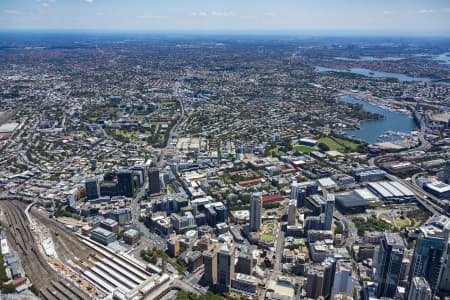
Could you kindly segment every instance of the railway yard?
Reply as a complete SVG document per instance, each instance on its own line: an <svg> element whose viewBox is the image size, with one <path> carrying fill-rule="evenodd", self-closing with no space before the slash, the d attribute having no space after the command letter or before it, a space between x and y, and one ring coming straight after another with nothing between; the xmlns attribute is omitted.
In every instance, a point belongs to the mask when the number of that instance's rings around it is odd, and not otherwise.
<svg viewBox="0 0 450 300"><path fill-rule="evenodd" d="M142 298L154 288L168 281L168 276L159 271L152 270L148 271L147 267L131 259L116 253L84 236L78 235L66 229L64 225L48 218L43 212L36 208L30 208L28 216L26 212L26 204L15 200L9 201L5 200L0 202L1 215L0 219L11 245L19 255L25 272L30 281L40 289L40 296L44 299L59 299L63 300L80 299L109 299L113 297L121 299ZM54 249L54 254L48 254L42 245L44 240L51 239Z"/></svg>
<svg viewBox="0 0 450 300"><path fill-rule="evenodd" d="M58 271L64 271L61 264L50 258L46 258L40 249L40 245L36 241L27 218L24 212L26 206L22 203L17 201L0 201L0 207L4 213L2 223L6 230L9 241L13 241L12 246L19 255L26 274L34 285L40 289L41 296L46 299L88 299L91 297L62 276ZM48 263L53 261L53 269ZM77 244L72 242L71 244Z"/></svg>

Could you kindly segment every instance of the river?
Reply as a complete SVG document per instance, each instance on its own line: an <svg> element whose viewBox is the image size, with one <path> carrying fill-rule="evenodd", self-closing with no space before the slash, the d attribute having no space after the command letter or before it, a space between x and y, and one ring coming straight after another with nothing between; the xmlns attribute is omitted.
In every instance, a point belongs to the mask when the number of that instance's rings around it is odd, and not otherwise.
<svg viewBox="0 0 450 300"><path fill-rule="evenodd" d="M372 144L377 144L377 138L389 131L409 133L416 128L413 118L398 112L391 111L362 100L349 96L343 96L339 100L349 103L357 103L363 105L365 111L379 114L384 116L384 119L380 120L376 120L362 121L360 124L360 129L343 131L348 135L352 136Z"/></svg>
<svg viewBox="0 0 450 300"><path fill-rule="evenodd" d="M335 57L333 58L337 60L348 61L398 61L404 59L403 57L383 57L365 56L360 56L356 58L350 57Z"/></svg>
<svg viewBox="0 0 450 300"><path fill-rule="evenodd" d="M431 81L431 78L425 77L413 77L403 74L399 73L395 73L375 71L369 69L359 68L353 68L349 70L338 69L319 66L316 66L315 71L318 72L333 72L350 73L362 75L367 77L378 78L393 78L397 79L401 81Z"/></svg>

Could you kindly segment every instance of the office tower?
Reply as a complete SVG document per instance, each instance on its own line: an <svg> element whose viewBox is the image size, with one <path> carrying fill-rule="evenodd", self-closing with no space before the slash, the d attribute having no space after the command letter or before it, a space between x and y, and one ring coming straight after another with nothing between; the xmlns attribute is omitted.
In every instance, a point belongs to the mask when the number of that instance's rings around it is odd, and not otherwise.
<svg viewBox="0 0 450 300"><path fill-rule="evenodd" d="M324 279L324 275L323 268L319 267L315 267L308 270L307 277L306 294L308 298L318 299L319 297L323 296Z"/></svg>
<svg viewBox="0 0 450 300"><path fill-rule="evenodd" d="M334 296L338 294L343 294L351 296L353 295L354 281L353 282L352 271L351 266L345 267L344 268L340 262L336 265L336 270L332 291L331 300Z"/></svg>
<svg viewBox="0 0 450 300"><path fill-rule="evenodd" d="M448 184L450 184L450 160L447 160L444 171L444 181Z"/></svg>
<svg viewBox="0 0 450 300"><path fill-rule="evenodd" d="M445 294L450 294L450 248L448 244L447 244L445 248L444 253L442 257L442 263L441 268L439 272L438 281L437 291L434 291L433 295L434 294L438 293ZM446 240L448 240L448 236L447 235Z"/></svg>
<svg viewBox="0 0 450 300"><path fill-rule="evenodd" d="M297 181L293 181L295 182L292 182L291 187L291 194L290 199L293 200L297 200L298 193L300 188L299 183Z"/></svg>
<svg viewBox="0 0 450 300"><path fill-rule="evenodd" d="M296 202L295 200L291 200L289 201L288 212L288 225L295 225L296 223Z"/></svg>
<svg viewBox="0 0 450 300"><path fill-rule="evenodd" d="M234 248L232 245L224 244L220 250L218 254L218 265L217 269L218 275L218 287L220 291L228 291L231 285L231 280L234 274Z"/></svg>
<svg viewBox="0 0 450 300"><path fill-rule="evenodd" d="M418 277L423 277L428 283L432 291L435 292L438 283L440 270L442 265L442 257L445 250L446 240L446 233L449 229L450 221L446 216L439 216L432 218L424 225L419 228L420 232L416 242L409 274L409 278Z"/></svg>
<svg viewBox="0 0 450 300"><path fill-rule="evenodd" d="M335 200L334 194L327 194L326 197L325 207L323 212L325 215L325 220L323 230L331 230L332 225L333 221L333 214L334 210Z"/></svg>
<svg viewBox="0 0 450 300"><path fill-rule="evenodd" d="M96 199L100 197L100 185L99 178L97 177L91 177L93 178L86 179L85 185L86 191L86 196L87 200Z"/></svg>
<svg viewBox="0 0 450 300"><path fill-rule="evenodd" d="M118 195L118 188L116 183L112 182L104 182L100 184L100 192L101 196L106 196L113 197Z"/></svg>
<svg viewBox="0 0 450 300"><path fill-rule="evenodd" d="M171 257L175 257L179 255L180 251L180 241L177 239L169 239L167 242L167 250L170 256Z"/></svg>
<svg viewBox="0 0 450 300"><path fill-rule="evenodd" d="M213 227L218 223L217 220L217 214L215 209L214 206L211 205L207 206L205 204L205 210L207 223L212 227Z"/></svg>
<svg viewBox="0 0 450 300"><path fill-rule="evenodd" d="M262 203L262 194L260 193L253 193L251 197L250 210L250 226L249 228L251 232L258 232L260 229L261 223Z"/></svg>
<svg viewBox="0 0 450 300"><path fill-rule="evenodd" d="M238 261L236 265L236 272L239 273L250 275L252 274L253 266L253 257L250 249L246 247L242 247L240 252L238 256Z"/></svg>
<svg viewBox="0 0 450 300"><path fill-rule="evenodd" d="M139 171L134 170L132 171L133 173L133 179L135 182L135 186L140 187L144 184L144 177L143 177L141 172Z"/></svg>
<svg viewBox="0 0 450 300"><path fill-rule="evenodd" d="M411 282L411 286L410 286L407 299L410 300L431 300L432 298L432 293L429 285L425 278L421 277L414 277Z"/></svg>
<svg viewBox="0 0 450 300"><path fill-rule="evenodd" d="M150 193L152 194L156 194L160 193L160 185L159 170L156 168L150 168L149 173L149 183Z"/></svg>
<svg viewBox="0 0 450 300"><path fill-rule="evenodd" d="M296 205L297 207L301 207L305 206L305 203L307 194L306 187L304 186L299 185L299 183L295 181L292 183L291 190L291 200L295 200L296 201Z"/></svg>
<svg viewBox="0 0 450 300"><path fill-rule="evenodd" d="M305 218L305 222L304 228L305 232L309 231L310 230L322 230L323 226L322 220L321 216L309 216ZM323 220L325 219L324 217Z"/></svg>
<svg viewBox="0 0 450 300"><path fill-rule="evenodd" d="M118 173L118 182L117 186L119 195L125 196L128 197L133 197L134 195L135 190L135 186L133 178L133 174L131 170L127 169L120 169Z"/></svg>
<svg viewBox="0 0 450 300"><path fill-rule="evenodd" d="M328 257L323 263L322 261L323 273L323 289L322 294L326 299L330 296L332 288L334 281L336 270L336 260L330 257Z"/></svg>
<svg viewBox="0 0 450 300"><path fill-rule="evenodd" d="M204 251L203 255L204 269L204 273L203 277L205 281L209 284L210 287L214 287L217 283L218 271L218 256L216 247L214 247L209 251Z"/></svg>
<svg viewBox="0 0 450 300"><path fill-rule="evenodd" d="M378 285L377 292L378 297L384 297L393 298L395 295L400 276L405 249L404 241L398 233L385 232L380 241L380 246L378 252L376 268L375 280Z"/></svg>

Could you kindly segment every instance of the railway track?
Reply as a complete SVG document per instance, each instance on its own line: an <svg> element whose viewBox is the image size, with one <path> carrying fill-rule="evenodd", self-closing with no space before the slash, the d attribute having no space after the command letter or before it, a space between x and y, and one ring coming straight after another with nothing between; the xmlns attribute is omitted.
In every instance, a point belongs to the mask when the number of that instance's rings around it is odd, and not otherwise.
<svg viewBox="0 0 450 300"><path fill-rule="evenodd" d="M10 239L14 241L16 246L19 248L19 256L21 256L21 260L25 271L29 277L31 281L39 287L45 287L49 284L45 282L47 278L56 278L56 273L48 265L40 253L36 249L36 245L29 228L24 220L25 216L19 207L14 202L2 201L0 203L4 209L8 220L10 232Z"/></svg>
<svg viewBox="0 0 450 300"><path fill-rule="evenodd" d="M40 289L42 298L50 300L80 300L89 299L91 298L72 284L62 278L56 271L51 268L39 250L30 228L24 212L25 207L21 202L15 201L5 201L0 201L0 206L5 213L7 221L6 227L9 240L13 241L16 249L21 259L22 264L27 275L34 284ZM73 240L69 247L79 247L78 251L83 251ZM64 231L63 235L68 233Z"/></svg>
<svg viewBox="0 0 450 300"><path fill-rule="evenodd" d="M31 213L36 220L41 224L45 225L50 231L55 245L60 251L58 255L68 258L72 258L76 257L80 259L84 260L94 253L91 249L87 247L79 241L77 236L68 231L63 225L52 220L47 217L32 209Z"/></svg>

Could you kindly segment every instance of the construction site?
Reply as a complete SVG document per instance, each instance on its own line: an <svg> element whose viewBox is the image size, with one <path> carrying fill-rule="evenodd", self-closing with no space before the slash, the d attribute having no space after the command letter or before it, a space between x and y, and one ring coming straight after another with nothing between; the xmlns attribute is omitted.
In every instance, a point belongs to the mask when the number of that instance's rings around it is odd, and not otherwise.
<svg viewBox="0 0 450 300"><path fill-rule="evenodd" d="M86 237L74 233L66 229L63 225L51 219L41 210L16 200L10 201L0 201L2 227L6 230L9 242L18 253L25 272L30 281L39 288L41 297L45 299L59 299L63 300L80 299L141 299L156 288L169 281L169 276L158 270L150 269L122 253L116 253L108 248Z"/></svg>

